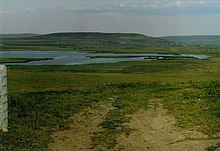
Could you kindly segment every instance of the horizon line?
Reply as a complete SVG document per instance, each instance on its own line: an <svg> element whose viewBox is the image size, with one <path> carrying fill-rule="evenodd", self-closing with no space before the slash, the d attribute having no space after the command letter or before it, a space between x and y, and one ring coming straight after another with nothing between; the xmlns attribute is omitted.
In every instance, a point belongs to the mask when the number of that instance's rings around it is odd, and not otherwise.
<svg viewBox="0 0 220 151"><path fill-rule="evenodd" d="M163 37L178 37L182 36L180 37L195 36L220 36L220 34L183 34L171 35L173 34L169 35L163 35L159 36L149 35L143 33L135 32L111 32L95 31L56 31L58 32L53 32L41 33L29 32L25 32L9 33L0 33L0 35L20 35L24 34L41 35L56 34L61 33L101 33L106 34L104 33L109 34L138 34L147 36L152 37L158 37L156 38Z"/></svg>

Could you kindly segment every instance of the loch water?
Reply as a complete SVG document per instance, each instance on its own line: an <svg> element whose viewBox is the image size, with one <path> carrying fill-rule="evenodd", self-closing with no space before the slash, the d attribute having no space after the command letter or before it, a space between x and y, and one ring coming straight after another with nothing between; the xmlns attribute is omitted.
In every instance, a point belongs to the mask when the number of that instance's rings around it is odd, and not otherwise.
<svg viewBox="0 0 220 151"><path fill-rule="evenodd" d="M188 54L182 54L178 55L170 54L161 54L153 53L155 54L149 53L131 53L133 54L123 53L118 54L112 53L103 53L89 52L69 51L0 51L0 58L53 58L48 60L35 61L24 63L17 63L15 64L36 65L75 65L86 64L105 63L109 63L127 61L131 61L146 60L146 58L161 57L191 57L201 59L205 59L209 56L204 55Z"/></svg>

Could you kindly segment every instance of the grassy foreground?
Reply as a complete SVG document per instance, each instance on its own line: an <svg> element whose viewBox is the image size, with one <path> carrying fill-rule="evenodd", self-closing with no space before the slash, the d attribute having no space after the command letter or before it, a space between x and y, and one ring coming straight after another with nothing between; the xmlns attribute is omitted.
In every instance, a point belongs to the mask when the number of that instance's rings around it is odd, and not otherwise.
<svg viewBox="0 0 220 151"><path fill-rule="evenodd" d="M107 149L113 148L117 143L116 138L118 134L128 135L131 130L126 124L130 120L127 115L130 115L141 109L147 109L149 101L155 99L159 100L178 121L177 125L189 129L195 129L203 132L207 134L212 138L219 137L220 129L220 83L219 79L220 73L220 58L211 58L206 60L193 59L149 61L91 65L69 66L8 66L9 111L9 132L1 135L1 144L0 149L11 150L48 150L48 144L53 141L51 137L52 132L62 129L67 129L71 123L70 117L87 107L95 104L99 102L105 103L111 98L113 110L109 112L100 124L103 129L102 131L94 133L91 138L93 147L100 145ZM207 149L214 150L219 147L217 144Z"/></svg>

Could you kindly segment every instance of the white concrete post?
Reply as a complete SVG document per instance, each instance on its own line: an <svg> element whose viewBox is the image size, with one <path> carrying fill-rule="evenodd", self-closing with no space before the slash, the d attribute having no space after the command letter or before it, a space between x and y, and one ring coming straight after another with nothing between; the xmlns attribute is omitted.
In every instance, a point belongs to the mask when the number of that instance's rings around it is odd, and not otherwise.
<svg viewBox="0 0 220 151"><path fill-rule="evenodd" d="M7 93L7 70L5 65L0 65L0 130L4 131L2 132L7 132L8 122L8 110Z"/></svg>

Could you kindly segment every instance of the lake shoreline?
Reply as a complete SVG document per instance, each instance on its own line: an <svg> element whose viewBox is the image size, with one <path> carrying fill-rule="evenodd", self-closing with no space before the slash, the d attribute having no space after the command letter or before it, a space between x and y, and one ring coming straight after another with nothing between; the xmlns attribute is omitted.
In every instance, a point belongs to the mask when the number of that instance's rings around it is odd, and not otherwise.
<svg viewBox="0 0 220 151"><path fill-rule="evenodd" d="M0 51L0 54L1 58L19 58L28 59L33 58L35 59L27 62L14 63L13 61L8 64L19 65L77 65L86 64L107 63L113 63L117 62L134 61L155 60L161 60L182 59L207 59L208 57L207 55L191 54L171 54L149 53L141 53L143 54L135 53L136 54L132 53L131 54L125 53L118 54L112 53L102 53L90 52L68 51Z"/></svg>

